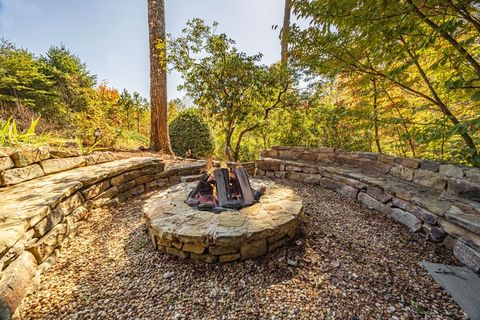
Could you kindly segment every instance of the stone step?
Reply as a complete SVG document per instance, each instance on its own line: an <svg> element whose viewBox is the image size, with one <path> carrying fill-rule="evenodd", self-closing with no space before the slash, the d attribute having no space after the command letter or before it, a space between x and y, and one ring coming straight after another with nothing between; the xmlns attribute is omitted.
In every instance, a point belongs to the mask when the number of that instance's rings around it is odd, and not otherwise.
<svg viewBox="0 0 480 320"><path fill-rule="evenodd" d="M180 182L191 182L200 180L200 178L204 175L202 174L199 174L195 175L191 175L183 176L180 178Z"/></svg>

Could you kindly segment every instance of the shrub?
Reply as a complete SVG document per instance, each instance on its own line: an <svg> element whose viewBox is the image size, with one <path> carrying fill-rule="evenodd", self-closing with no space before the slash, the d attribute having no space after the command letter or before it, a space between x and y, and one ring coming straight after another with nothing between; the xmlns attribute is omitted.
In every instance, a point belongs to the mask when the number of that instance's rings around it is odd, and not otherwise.
<svg viewBox="0 0 480 320"><path fill-rule="evenodd" d="M0 119L0 146L9 146L14 147L24 145L38 145L45 144L49 136L43 133L36 133L35 130L36 127L40 118L32 119L30 126L26 129L22 131L18 130L16 121L12 116L6 120Z"/></svg>
<svg viewBox="0 0 480 320"><path fill-rule="evenodd" d="M214 139L211 131L208 125L201 115L196 110L187 110L178 114L172 121L169 128L169 131L172 148L175 153L180 156L186 156L194 158L205 157L211 155L214 149Z"/></svg>

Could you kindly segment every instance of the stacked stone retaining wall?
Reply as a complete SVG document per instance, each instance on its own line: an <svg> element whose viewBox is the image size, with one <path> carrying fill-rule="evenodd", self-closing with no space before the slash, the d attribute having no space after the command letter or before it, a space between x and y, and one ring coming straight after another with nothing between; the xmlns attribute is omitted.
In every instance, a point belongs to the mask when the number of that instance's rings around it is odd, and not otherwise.
<svg viewBox="0 0 480 320"><path fill-rule="evenodd" d="M36 148L15 149L4 147L0 147L0 187L18 184L22 182L38 178L43 176L73 169L79 167L87 166L112 161L116 159L112 152L96 152L89 155L82 155L79 151L71 150L53 150L46 146Z"/></svg>
<svg viewBox="0 0 480 320"><path fill-rule="evenodd" d="M41 274L53 264L60 251L86 224L86 220L93 208L113 205L124 202L131 197L139 195L151 189L179 183L183 176L197 175L204 169L205 163L195 163L165 170L165 165L156 158L131 158L75 169L42 177L0 189L0 319L9 319L28 291L35 290L38 285ZM99 158L112 156L99 154Z"/></svg>
<svg viewBox="0 0 480 320"><path fill-rule="evenodd" d="M351 198L356 199L365 205L391 217L409 228L413 232L423 230L433 242L441 242L450 249L459 260L476 272L480 272L480 168L458 166L422 159L404 158L365 152L352 152L331 148L312 148L280 146L262 151L262 158L257 161L257 176L285 178L323 186Z"/></svg>

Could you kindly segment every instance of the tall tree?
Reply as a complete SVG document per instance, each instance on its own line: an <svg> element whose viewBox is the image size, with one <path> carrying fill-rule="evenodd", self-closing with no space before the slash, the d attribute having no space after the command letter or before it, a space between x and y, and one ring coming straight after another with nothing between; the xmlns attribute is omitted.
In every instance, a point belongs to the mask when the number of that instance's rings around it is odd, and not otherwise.
<svg viewBox="0 0 480 320"><path fill-rule="evenodd" d="M285 0L284 14L283 25L281 32L281 61L282 63L286 63L288 59L288 54L289 32L290 25L291 7L291 0Z"/></svg>
<svg viewBox="0 0 480 320"><path fill-rule="evenodd" d="M150 87L151 109L151 125L150 148L155 151L161 151L166 154L173 154L170 143L168 129L167 106L167 89L166 84L167 80L166 67L166 44L165 21L165 5L164 0L148 0L148 16L149 34L150 56Z"/></svg>

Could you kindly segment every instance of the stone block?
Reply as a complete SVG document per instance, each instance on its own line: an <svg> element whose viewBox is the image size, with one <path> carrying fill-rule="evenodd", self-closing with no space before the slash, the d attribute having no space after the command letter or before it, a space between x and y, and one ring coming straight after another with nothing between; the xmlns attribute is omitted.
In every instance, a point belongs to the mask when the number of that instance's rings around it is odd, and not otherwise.
<svg viewBox="0 0 480 320"><path fill-rule="evenodd" d="M119 193L122 193L126 191L131 189L137 185L137 181L136 180L132 180L118 186Z"/></svg>
<svg viewBox="0 0 480 320"><path fill-rule="evenodd" d="M224 246L212 245L214 246L209 246L208 250L211 255L223 255L233 253L235 253L239 250L233 246Z"/></svg>
<svg viewBox="0 0 480 320"><path fill-rule="evenodd" d="M15 167L25 167L31 164L45 160L50 157L49 148L47 147L40 147L38 148L34 148L18 150L13 153L11 157L15 164Z"/></svg>
<svg viewBox="0 0 480 320"><path fill-rule="evenodd" d="M480 202L480 183L476 183L469 181L466 179L449 179L447 183L447 192L451 194L457 195L474 200Z"/></svg>
<svg viewBox="0 0 480 320"><path fill-rule="evenodd" d="M15 168L7 170L0 172L0 181L1 185L12 185L17 184L22 182L40 177L44 175L44 172L38 164L34 164L32 165L26 166L19 168Z"/></svg>
<svg viewBox="0 0 480 320"><path fill-rule="evenodd" d="M0 157L0 171L12 168L14 167L14 163L12 159L9 157Z"/></svg>
<svg viewBox="0 0 480 320"><path fill-rule="evenodd" d="M274 173L274 176L278 178L285 178L287 173L284 171L278 171Z"/></svg>
<svg viewBox="0 0 480 320"><path fill-rule="evenodd" d="M119 194L119 190L117 186L112 186L102 193L93 199L93 206L97 208L100 207L110 205L110 201L117 195Z"/></svg>
<svg viewBox="0 0 480 320"><path fill-rule="evenodd" d="M110 183L108 179L107 179L93 185L90 187L82 191L82 193L85 199L91 199L97 196L103 192L110 187Z"/></svg>
<svg viewBox="0 0 480 320"><path fill-rule="evenodd" d="M312 161L317 160L318 154L316 153L308 152L304 152L299 155L299 159L307 161Z"/></svg>
<svg viewBox="0 0 480 320"><path fill-rule="evenodd" d="M280 247L285 246L290 240L290 238L288 237L284 237L279 240L273 243L269 244L268 248L268 252L271 252L275 250Z"/></svg>
<svg viewBox="0 0 480 320"><path fill-rule="evenodd" d="M157 179L148 183L148 186L149 188L162 187L166 186L168 183L168 179Z"/></svg>
<svg viewBox="0 0 480 320"><path fill-rule="evenodd" d="M172 241L170 239L162 238L158 237L157 240L157 246L172 247Z"/></svg>
<svg viewBox="0 0 480 320"><path fill-rule="evenodd" d="M400 165L397 165L392 168L389 174L393 176L394 177L407 181L412 181L413 179L415 170L410 168L405 167Z"/></svg>
<svg viewBox="0 0 480 320"><path fill-rule="evenodd" d="M308 175L300 172L290 171L291 172L286 172L285 178L297 181L303 181L304 177ZM267 175L268 177L268 173L267 171Z"/></svg>
<svg viewBox="0 0 480 320"><path fill-rule="evenodd" d="M92 165L97 164L114 161L115 160L115 156L113 153L109 152L93 152L95 153L89 155L86 157L87 165Z"/></svg>
<svg viewBox="0 0 480 320"><path fill-rule="evenodd" d="M194 182L200 180L203 175L201 174L197 174L199 175L194 175L184 176L180 178L181 183L186 182Z"/></svg>
<svg viewBox="0 0 480 320"><path fill-rule="evenodd" d="M83 199L80 193L76 191L76 193L60 202L55 209L59 211L65 216L71 213L78 207L83 203Z"/></svg>
<svg viewBox="0 0 480 320"><path fill-rule="evenodd" d="M415 169L419 168L421 161L420 159L408 158L404 158L398 157L397 159L396 157L394 162L408 168Z"/></svg>
<svg viewBox="0 0 480 320"><path fill-rule="evenodd" d="M35 243L29 250L35 257L39 264L45 260L56 247L60 245L67 235L68 229L67 225L64 223L62 223L57 225Z"/></svg>
<svg viewBox="0 0 480 320"><path fill-rule="evenodd" d="M11 319L13 314L25 296L34 276L37 265L36 261L32 254L28 252L24 252L2 272L0 280L0 319Z"/></svg>
<svg viewBox="0 0 480 320"><path fill-rule="evenodd" d="M187 259L189 257L189 253L186 252L178 249L177 248L169 247L165 247L165 252L172 255L176 256L183 259Z"/></svg>
<svg viewBox="0 0 480 320"><path fill-rule="evenodd" d="M86 165L86 158L82 156L78 157L55 159L49 159L39 162L45 174L51 174L59 172L66 171L79 167Z"/></svg>
<svg viewBox="0 0 480 320"><path fill-rule="evenodd" d="M462 263L475 272L480 272L480 252L474 249L462 242L457 239L454 243L453 248L453 252L455 257L459 259Z"/></svg>
<svg viewBox="0 0 480 320"><path fill-rule="evenodd" d="M180 183L180 177L178 176L172 176L168 178L168 182L172 184L175 184Z"/></svg>
<svg viewBox="0 0 480 320"><path fill-rule="evenodd" d="M138 185L146 183L151 181L155 178L154 177L153 175L143 175L145 176L141 176L135 179L136 184L138 184Z"/></svg>
<svg viewBox="0 0 480 320"><path fill-rule="evenodd" d="M443 191L445 188L447 179L444 176L434 172L426 170L420 169L416 169L414 175L413 182L419 185L434 189Z"/></svg>
<svg viewBox="0 0 480 320"><path fill-rule="evenodd" d="M1 147L0 145L0 157L10 157L15 151L15 150L9 147Z"/></svg>
<svg viewBox="0 0 480 320"><path fill-rule="evenodd" d="M305 173L308 173L315 174L319 172L319 169L316 167L310 166L306 166L301 170Z"/></svg>
<svg viewBox="0 0 480 320"><path fill-rule="evenodd" d="M448 212L445 215L446 218L453 223L463 227L466 229L471 231L477 234L480 234L480 215L476 214L467 213L455 206L452 206Z"/></svg>
<svg viewBox="0 0 480 320"><path fill-rule="evenodd" d="M50 150L50 156L53 158L57 158L55 159L62 158L77 157L82 155L82 154L79 150L71 149L58 149L54 150Z"/></svg>
<svg viewBox="0 0 480 320"><path fill-rule="evenodd" d="M94 199L110 199L117 195L119 192L119 190L117 186L112 186L106 190Z"/></svg>
<svg viewBox="0 0 480 320"><path fill-rule="evenodd" d="M438 198L439 197L425 196L414 196L409 200L413 203L421 207L438 216L444 216L446 212L450 209L450 203L447 202Z"/></svg>
<svg viewBox="0 0 480 320"><path fill-rule="evenodd" d="M317 160L321 162L328 163L332 163L336 161L336 155L333 153L318 153Z"/></svg>
<svg viewBox="0 0 480 320"><path fill-rule="evenodd" d="M136 196L143 193L145 190L145 185L138 185L138 186L131 189L126 192L129 196L130 197Z"/></svg>
<svg viewBox="0 0 480 320"><path fill-rule="evenodd" d="M362 192L361 191L358 195L358 199L362 204L371 209L373 209L387 215L390 215L392 208L386 205L375 199L366 193Z"/></svg>
<svg viewBox="0 0 480 320"><path fill-rule="evenodd" d="M0 257L2 257L7 251L10 248L28 231L29 225L27 221L17 220L6 220L4 221L0 220Z"/></svg>
<svg viewBox="0 0 480 320"><path fill-rule="evenodd" d="M39 238L45 234L49 231L56 225L62 221L64 217L64 214L62 210L53 209L44 219L43 219L34 226L34 236L38 238Z"/></svg>
<svg viewBox="0 0 480 320"><path fill-rule="evenodd" d="M179 169L169 169L171 170L166 170L155 174L154 179L158 179L169 178L169 177L177 175L179 171ZM138 175L139 176L142 174Z"/></svg>
<svg viewBox="0 0 480 320"><path fill-rule="evenodd" d="M425 222L432 225L436 224L438 221L438 216L435 214L425 209L405 200L396 197L392 197L392 203L393 205L411 213L415 215L416 217Z"/></svg>
<svg viewBox="0 0 480 320"><path fill-rule="evenodd" d="M190 253L190 259L194 261L198 261L208 263L214 263L217 259L217 257L215 256L210 255L206 254L202 254Z"/></svg>
<svg viewBox="0 0 480 320"><path fill-rule="evenodd" d="M311 151L317 153L329 153L333 154L335 152L335 148L331 147L316 147L314 148L310 148Z"/></svg>
<svg viewBox="0 0 480 320"><path fill-rule="evenodd" d="M445 219L439 219L439 226L449 235L465 243L476 250L480 252L480 235L472 232Z"/></svg>
<svg viewBox="0 0 480 320"><path fill-rule="evenodd" d="M306 174L303 178L303 182L310 184L320 184L320 181L322 177L320 174Z"/></svg>
<svg viewBox="0 0 480 320"><path fill-rule="evenodd" d="M414 215L406 211L397 208L393 208L389 216L391 217L402 224L406 226L411 230L409 231L415 232L419 231L422 227L422 224L420 220Z"/></svg>
<svg viewBox="0 0 480 320"><path fill-rule="evenodd" d="M320 181L320 185L324 186L323 187L335 190L338 193L347 197L351 198L356 199L359 190L353 187L334 180L329 178L327 178L323 177Z"/></svg>
<svg viewBox="0 0 480 320"><path fill-rule="evenodd" d="M465 172L465 176L467 180L475 182L480 183L480 169L476 168L470 168L472 169L467 169Z"/></svg>
<svg viewBox="0 0 480 320"><path fill-rule="evenodd" d="M422 227L423 231L427 234L430 240L434 242L441 242L445 239L446 235L446 234L441 227L428 224L424 223Z"/></svg>
<svg viewBox="0 0 480 320"><path fill-rule="evenodd" d="M433 172L437 172L439 171L440 163L435 161L425 160L421 160L420 167L421 169L428 170Z"/></svg>
<svg viewBox="0 0 480 320"><path fill-rule="evenodd" d="M378 157L378 161L392 165L395 163L395 158L397 157L381 154L379 154Z"/></svg>
<svg viewBox="0 0 480 320"><path fill-rule="evenodd" d="M364 183L354 179L345 177L340 175L333 174L326 172L321 172L321 175L327 178L329 178L333 180L353 187L357 189L362 190L367 188L367 185Z"/></svg>
<svg viewBox="0 0 480 320"><path fill-rule="evenodd" d="M0 272L5 269L8 265L19 257L25 250L28 247L37 240L33 237L34 233L34 229L30 229L24 233L14 244L14 245L9 248L3 255L0 255ZM1 279L1 274L0 277Z"/></svg>
<svg viewBox="0 0 480 320"><path fill-rule="evenodd" d="M266 171L266 176L269 177L274 177L275 176L275 172L273 171Z"/></svg>
<svg viewBox="0 0 480 320"><path fill-rule="evenodd" d="M241 254L239 253L235 253L231 254L228 254L219 256L218 259L220 263L231 262L238 260L241 258Z"/></svg>
<svg viewBox="0 0 480 320"><path fill-rule="evenodd" d="M278 158L283 159L298 159L299 152L292 150L278 150L279 156L278 154Z"/></svg>
<svg viewBox="0 0 480 320"><path fill-rule="evenodd" d="M439 167L439 173L446 176L456 178L463 178L465 169L461 167L456 166L449 164L441 164Z"/></svg>
<svg viewBox="0 0 480 320"><path fill-rule="evenodd" d="M266 149L261 152L261 157L271 158L275 158L278 157L278 150L270 149Z"/></svg>
<svg viewBox="0 0 480 320"><path fill-rule="evenodd" d="M74 219L75 222L77 222L84 219L88 216L89 210L90 209L85 206L81 206L79 207L73 211L72 215Z"/></svg>
<svg viewBox="0 0 480 320"><path fill-rule="evenodd" d="M341 164L350 165L356 167L360 167L360 164L362 159L355 157L351 156L348 154L338 154L335 159L336 159L337 162Z"/></svg>
<svg viewBox="0 0 480 320"><path fill-rule="evenodd" d="M242 244L240 251L242 259L245 259L257 257L262 255L266 253L267 251L267 240L265 239L261 239L259 240Z"/></svg>
<svg viewBox="0 0 480 320"><path fill-rule="evenodd" d="M359 164L358 162L358 167L362 169L365 173L369 174L378 175L385 175L389 173L392 167L391 165L378 161L371 160L367 159L360 159Z"/></svg>
<svg viewBox="0 0 480 320"><path fill-rule="evenodd" d="M302 172L302 169L304 169L300 166L290 165L286 165L285 170L288 171Z"/></svg>
<svg viewBox="0 0 480 320"><path fill-rule="evenodd" d="M198 255L203 254L206 248L205 247L205 246L199 243L185 243L182 248L183 251L188 251L186 252L194 253Z"/></svg>
<svg viewBox="0 0 480 320"><path fill-rule="evenodd" d="M377 200L383 203L386 203L392 199L392 197L391 195L386 193L383 189L375 186L369 185L367 187L367 193L371 196L375 198Z"/></svg>

